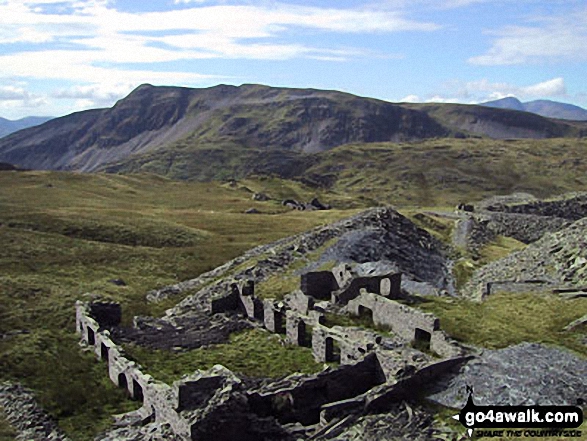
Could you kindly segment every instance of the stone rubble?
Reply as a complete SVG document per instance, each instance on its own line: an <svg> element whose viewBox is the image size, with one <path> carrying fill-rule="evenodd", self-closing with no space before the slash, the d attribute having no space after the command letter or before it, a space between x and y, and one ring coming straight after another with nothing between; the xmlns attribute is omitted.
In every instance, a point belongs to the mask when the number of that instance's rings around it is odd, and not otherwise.
<svg viewBox="0 0 587 441"><path fill-rule="evenodd" d="M524 343L497 350L485 350L481 356L465 364L453 378L448 378L435 386L436 390L429 398L445 406L461 409L467 401L466 386L472 386L474 393L474 400L476 405L573 405L587 400L587 361L566 350L535 343Z"/></svg>
<svg viewBox="0 0 587 441"><path fill-rule="evenodd" d="M0 383L0 406L4 409L7 419L17 432L16 441L71 441L59 428L55 420L46 413L36 401L35 397L33 392L19 384L13 384L8 382Z"/></svg>

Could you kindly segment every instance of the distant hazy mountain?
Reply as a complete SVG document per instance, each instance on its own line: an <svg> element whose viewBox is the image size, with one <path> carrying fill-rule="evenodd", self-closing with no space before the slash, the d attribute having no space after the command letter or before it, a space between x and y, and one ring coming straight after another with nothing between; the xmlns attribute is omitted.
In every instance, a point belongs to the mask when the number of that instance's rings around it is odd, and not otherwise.
<svg viewBox="0 0 587 441"><path fill-rule="evenodd" d="M537 100L524 103L514 97L508 97L501 99L480 104L487 107L525 111L534 113L545 117L572 120L583 121L587 120L587 110L574 105L548 100Z"/></svg>
<svg viewBox="0 0 587 441"><path fill-rule="evenodd" d="M19 130L39 125L53 118L50 117L40 117L30 116L32 117L27 117L17 120L10 120L0 117L0 138L8 135Z"/></svg>

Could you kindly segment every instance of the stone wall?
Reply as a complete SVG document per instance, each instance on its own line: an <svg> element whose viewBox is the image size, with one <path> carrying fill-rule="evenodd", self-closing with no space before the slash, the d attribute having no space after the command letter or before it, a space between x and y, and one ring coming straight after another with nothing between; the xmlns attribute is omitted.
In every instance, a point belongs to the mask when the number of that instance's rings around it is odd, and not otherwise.
<svg viewBox="0 0 587 441"><path fill-rule="evenodd" d="M232 372L222 366L218 365L207 371L197 371L170 386L154 379L149 375L142 372L140 365L126 357L123 350L110 339L108 330L90 315L91 305L83 302L76 302L76 329L85 343L92 347L97 357L107 363L109 378L117 385L127 390L131 398L141 401L144 406L136 413L143 422L153 421L163 424L168 424L176 435L187 440L215 439L227 441L234 438L234 434L242 430L241 439L253 441L263 436L252 423L256 416L249 413L248 405L239 391L241 382ZM262 429L277 432L283 429L270 421L264 424ZM221 421L228 417L231 421ZM229 406L229 410L224 409Z"/></svg>
<svg viewBox="0 0 587 441"><path fill-rule="evenodd" d="M305 425L319 423L323 405L339 403L324 414L337 412L341 409L358 405L354 398L387 381L396 381L399 375L412 375L404 360L397 356L381 358L383 337L375 332L353 327L325 327L323 309L314 309L314 298L301 290L294 291L281 302L256 298L253 280L242 280L231 284L229 292L213 297L210 304L213 312L239 311L251 319L260 322L271 332L285 332L289 344L311 347L315 359L320 362L340 362L340 367L312 376L300 376L286 382L263 386L260 390L246 393L241 389L241 380L223 366L217 366L206 372L199 371L170 386L143 373L140 366L125 356L124 351L111 340L107 327L116 323L120 310L111 304L103 307L80 302L76 303L76 328L86 343L92 347L97 357L107 363L109 376L114 383L126 389L131 397L142 402L141 419L169 424L174 433L185 439L207 439L230 440L237 436L244 441L262 439L252 422L272 432L282 430L271 417L275 416L281 422L300 422ZM386 344L392 348L414 340L444 357L454 355L458 350L440 329L439 320L432 315L421 312L390 299L399 293L401 274L349 279L346 266L325 278L323 273L307 277L306 292L313 292L309 282L319 280L317 295L322 296L323 281L328 280L332 287L343 281L347 286L333 295L340 303L347 303L346 310L357 315L369 310L376 325L389 328L401 338L399 343L388 338ZM421 365L411 367L414 371L429 362L429 357L420 352ZM366 293L365 288L375 292ZM259 419L268 418L261 423Z"/></svg>
<svg viewBox="0 0 587 441"><path fill-rule="evenodd" d="M375 354L371 355L352 365L345 365L333 370L328 370L313 376L298 376L290 377L265 387L261 390L254 390L248 393L250 404L259 415L275 415L281 423L300 422L305 425L319 423L322 406L328 403L336 402L357 396L384 382L385 378L382 374Z"/></svg>
<svg viewBox="0 0 587 441"><path fill-rule="evenodd" d="M397 273L375 276L366 276L358 277L350 271L350 267L346 264L341 264L328 271L323 271L309 272L301 275L300 291L306 296L320 300L326 300L335 303L345 304L359 295L361 289L365 289L371 292L376 293L391 298L397 298L401 297L401 273Z"/></svg>
<svg viewBox="0 0 587 441"><path fill-rule="evenodd" d="M339 285L332 271L317 271L315 272L309 272L301 275L300 288L305 295L321 300L330 300L331 293L339 289Z"/></svg>
<svg viewBox="0 0 587 441"><path fill-rule="evenodd" d="M587 193L581 193L572 195L557 200L547 201L532 201L527 203L515 204L496 204L486 208L490 211L497 211L511 213L527 214L552 217L557 217L575 221L587 216Z"/></svg>
<svg viewBox="0 0 587 441"><path fill-rule="evenodd" d="M389 298L401 298L401 273L379 276L357 277L352 279L349 285L337 291L332 293L332 302L338 304L346 305L350 301L354 299L360 295L362 289Z"/></svg>
<svg viewBox="0 0 587 441"><path fill-rule="evenodd" d="M312 348L314 359L319 362L339 362L344 365L353 364L362 359L369 353L373 351L382 341L382 337L376 333L366 330L336 327L330 328L320 324L314 324L312 327Z"/></svg>
<svg viewBox="0 0 587 441"><path fill-rule="evenodd" d="M387 328L408 342L413 342L424 349L429 349L444 357L453 356L460 350L449 341L445 333L440 330L440 320L431 314L423 312L376 294L363 292L360 296L349 302L346 308L348 312L358 316L364 314L365 310L370 311L375 325Z"/></svg>
<svg viewBox="0 0 587 441"><path fill-rule="evenodd" d="M526 280L524 281L495 281L487 283L483 295L485 296L499 292L514 293L541 292L551 292L556 285L554 285L550 282L545 280Z"/></svg>

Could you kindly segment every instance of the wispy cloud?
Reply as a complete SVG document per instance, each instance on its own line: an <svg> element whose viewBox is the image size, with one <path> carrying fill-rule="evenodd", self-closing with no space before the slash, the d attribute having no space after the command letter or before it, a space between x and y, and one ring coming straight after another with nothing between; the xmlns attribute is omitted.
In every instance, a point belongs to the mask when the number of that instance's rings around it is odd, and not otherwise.
<svg viewBox="0 0 587 441"><path fill-rule="evenodd" d="M31 103L35 100L76 100L76 107L108 105L140 83L195 85L228 77L199 72L192 67L180 69L176 63L210 59L286 60L304 58L335 62L368 56L401 58L401 54L373 54L372 50L359 47L331 46L322 43L319 37L322 33L351 34L369 34L411 31L430 32L440 27L430 22L412 20L399 11L365 7L349 8L306 6L275 2L263 3L228 4L203 0L174 0L175 5L164 11L134 13L118 10L115 0L0 0L0 78L20 78L28 81L45 80L73 82L74 86L48 93L44 97L20 96L21 102ZM314 38L306 38L309 30L314 33Z"/></svg>
<svg viewBox="0 0 587 441"><path fill-rule="evenodd" d="M233 5L199 6L153 13L129 13L119 11L105 1L20 1L8 0L0 4L0 14L2 25L0 32L0 44L19 43L33 43L43 47L36 51L16 52L0 57L0 62L9 68L7 74L23 75L22 69L10 66L20 57L33 57L37 60L45 59L50 65L57 58L63 67L60 71L67 77L67 64L72 63L95 67L103 63L118 65L129 63L157 63L208 58L288 59L298 57L317 57L341 59L356 55L359 51L355 48L333 48L303 44L295 41L285 42L280 37L287 32L294 32L298 28L312 29L322 32L349 33L384 33L404 31L431 31L438 28L436 24L407 19L397 12L389 11L385 13L367 9L341 9L298 6L278 3L271 6ZM39 7L40 3L54 5L64 3L68 13L58 14ZM28 76L45 76L47 69L32 69L27 72ZM67 49L56 48L67 44Z"/></svg>
<svg viewBox="0 0 587 441"><path fill-rule="evenodd" d="M587 19L587 8L563 16L541 17L534 18L525 26L509 26L497 31L488 31L488 35L496 37L491 48L485 54L469 58L469 63L479 65L513 65L527 63L537 63L560 60L587 60Z"/></svg>
<svg viewBox="0 0 587 441"><path fill-rule="evenodd" d="M365 34L410 31L430 32L438 28L436 24L408 19L399 12L363 8L308 7L283 3L231 5L214 4L201 0L175 0L176 7L165 11L136 13L117 10L115 1L102 0L0 0L0 63L3 67L0 76L37 80L52 80L71 81L78 85L68 92L61 90L47 97L54 99L77 99L86 104L108 104L120 93L126 93L142 82L192 85L225 77L196 72L192 69L180 70L173 63L209 59L286 60L296 58L305 58L336 62L363 56L369 50L350 47L329 47L319 43L312 45L302 38L308 30L319 33Z"/></svg>
<svg viewBox="0 0 587 441"><path fill-rule="evenodd" d="M37 108L47 104L46 97L31 93L22 86L6 85L4 86L0 86L0 108L8 109L13 108L18 108L18 107L30 109L31 108Z"/></svg>

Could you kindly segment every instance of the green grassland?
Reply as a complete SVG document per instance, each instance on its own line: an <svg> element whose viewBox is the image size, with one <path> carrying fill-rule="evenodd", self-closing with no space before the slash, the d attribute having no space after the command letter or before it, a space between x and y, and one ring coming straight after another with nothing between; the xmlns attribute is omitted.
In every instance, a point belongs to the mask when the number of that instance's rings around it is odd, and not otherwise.
<svg viewBox="0 0 587 441"><path fill-rule="evenodd" d="M181 179L198 180L241 178L252 175L270 175L298 181L326 190L348 204L440 207L453 206L460 202L480 199L487 196L522 191L531 193L538 197L547 197L570 191L587 190L587 141L583 139L563 138L545 139L495 140L484 138L440 139L409 143L377 143L344 145L331 150L314 154L303 154L284 149L269 150L252 146L245 147L228 142L220 145L185 140L167 147L164 152L155 152L130 158L119 164L107 167L109 171L133 172L146 171Z"/></svg>
<svg viewBox="0 0 587 441"><path fill-rule="evenodd" d="M575 140L521 141L510 142L481 140L439 140L413 144L383 144L348 146L309 157L313 160L287 172L294 180L283 179L288 162L272 164L273 175L249 175L236 183L173 181L165 177L145 174L122 175L39 172L0 172L0 335L0 379L17 380L34 389L41 402L73 439L88 440L110 423L110 415L136 407L107 378L105 366L78 346L74 328L74 302L89 293L121 302L126 324L136 314L160 313L171 301L156 306L145 302L146 291L194 277L233 258L252 247L346 217L367 206L392 204L444 242L450 240L452 225L446 218L426 213L429 208L448 210L458 202L514 191L529 191L538 196L550 196L569 190L587 190L585 154L587 142ZM497 294L482 304L453 299L433 299L420 305L439 316L444 330L465 342L490 347L500 347L526 340L564 345L585 355L576 335L561 331L567 323L587 312L586 299L563 300L546 296ZM282 347L276 338L255 330L233 336L230 344L178 355L181 373L174 358L130 347L128 351L149 369L168 381L187 371L221 362L246 375L277 376L298 370L310 372L321 368L312 362L308 349ZM172 177L217 177L216 162L177 150L183 162L181 174L174 171L175 161L165 170L162 159L153 156L153 170ZM258 290L265 297L278 297L300 282L294 271L307 265L307 259L294 264L282 278L269 278ZM462 266L475 266L505 255L522 245L500 237L481 251L480 261L462 254ZM279 203L284 197L307 201L316 196L336 209L328 211L306 212L291 211ZM251 200L252 192L264 192L275 199L263 203ZM238 168L243 167L240 157L216 150ZM273 158L252 155L246 166ZM11 430L0 417L0 438ZM122 278L127 284L119 287L108 280ZM244 215L247 208L256 208L262 214ZM250 358L237 355L243 348L250 351ZM467 268L463 268L463 281L468 277ZM228 171L223 178L238 176Z"/></svg>
<svg viewBox="0 0 587 441"><path fill-rule="evenodd" d="M238 374L253 378L257 377L272 378L282 377L296 372L307 373L319 372L324 368L323 364L314 362L311 349L293 345L286 345L281 336L262 329L252 329L231 335L230 342L197 349L182 353L160 350L151 351L134 345L125 345L125 352L134 359L139 360L145 371L160 380L170 384L179 379L184 375L193 372L198 369L208 369L217 364L221 364Z"/></svg>
<svg viewBox="0 0 587 441"><path fill-rule="evenodd" d="M440 317L442 329L454 338L465 343L492 349L502 348L522 342L538 342L566 347L587 357L587 347L580 341L587 333L587 329L572 332L564 331L564 327L587 313L587 298L580 298L565 300L554 294L530 293L494 293L481 303L464 299L442 298L429 298L418 306Z"/></svg>
<svg viewBox="0 0 587 441"><path fill-rule="evenodd" d="M300 198L316 195L302 185L276 181L250 180L233 188L221 183L196 183L176 182L154 176L125 176L38 172L0 172L0 332L5 336L0 341L0 378L20 381L37 392L42 405L59 419L61 426L76 439L89 439L108 424L111 414L126 411L132 405L108 380L104 364L95 361L91 354L81 352L74 334L74 302L88 292L122 303L126 324L134 315L161 312L161 305L148 305L143 297L148 290L194 277L239 255L247 249L336 220L349 214L345 211L302 212L287 210L278 201L254 202L245 187ZM253 215L242 214L249 207L257 207L263 214ZM127 286L118 286L108 281L117 278L123 279Z"/></svg>

